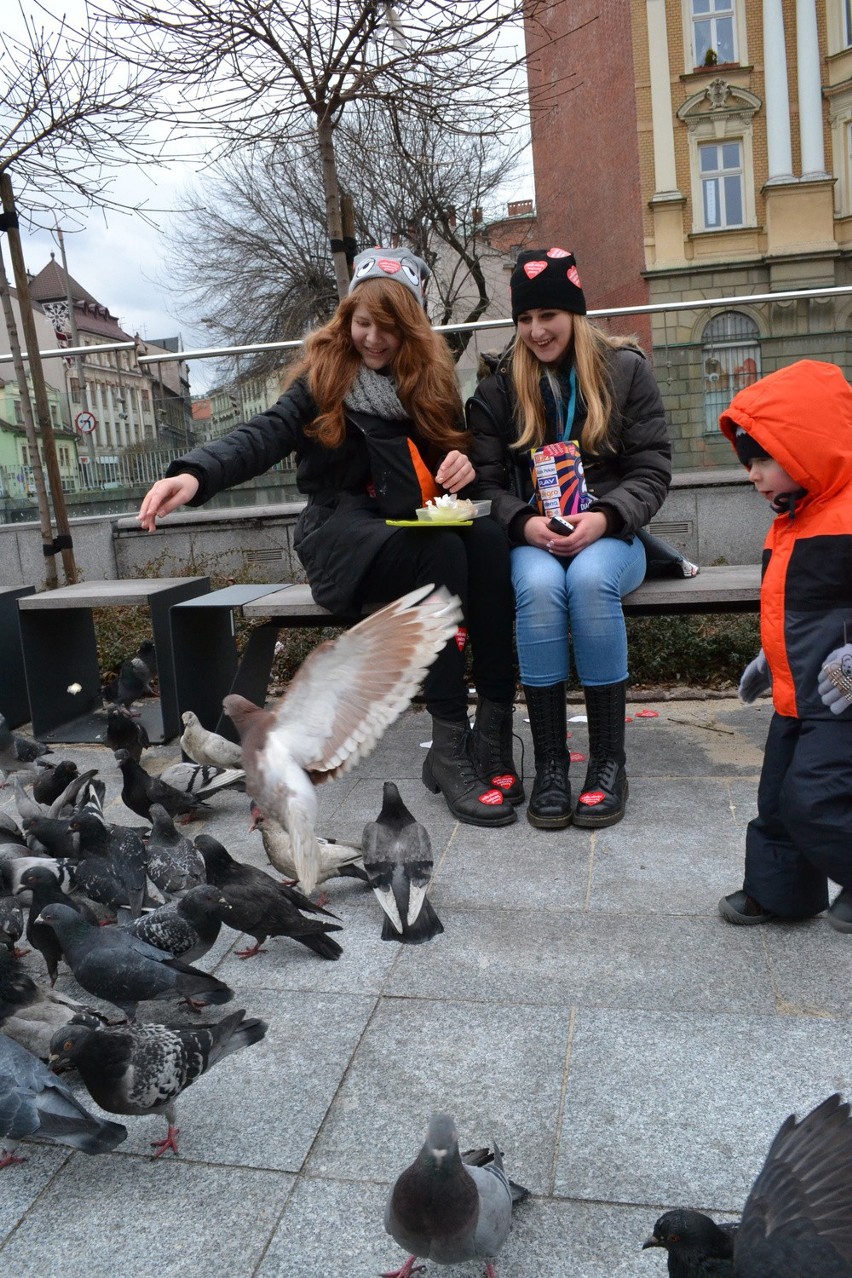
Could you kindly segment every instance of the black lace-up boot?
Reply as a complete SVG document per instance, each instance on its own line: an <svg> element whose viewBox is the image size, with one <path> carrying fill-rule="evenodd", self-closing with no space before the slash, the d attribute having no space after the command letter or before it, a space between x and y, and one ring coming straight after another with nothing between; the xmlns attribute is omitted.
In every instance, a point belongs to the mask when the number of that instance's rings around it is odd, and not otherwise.
<svg viewBox="0 0 852 1278"><path fill-rule="evenodd" d="M525 797L522 781L513 759L513 706L511 702L501 704L480 696L477 705L471 745L473 762L480 780L487 785L501 790L508 801L513 804L522 803Z"/></svg>
<svg viewBox="0 0 852 1278"><path fill-rule="evenodd" d="M431 793L443 793L450 812L460 821L477 826L494 827L506 825L517 820L514 808L499 788L481 783L474 766L471 750L471 731L467 722L461 723L448 722L432 717L432 744L423 765L422 780Z"/></svg>
<svg viewBox="0 0 852 1278"><path fill-rule="evenodd" d="M589 737L589 761L585 781L574 812L574 824L582 828L598 828L615 824L623 818L628 791L628 783L625 770L625 735L626 681L608 685L584 687Z"/></svg>
<svg viewBox="0 0 852 1278"><path fill-rule="evenodd" d="M566 717L566 690L564 681L547 687L524 687L534 748L535 778L527 812L527 819L534 827L546 829L562 829L569 825L572 819L571 789L568 777L570 758L566 743L567 728Z"/></svg>

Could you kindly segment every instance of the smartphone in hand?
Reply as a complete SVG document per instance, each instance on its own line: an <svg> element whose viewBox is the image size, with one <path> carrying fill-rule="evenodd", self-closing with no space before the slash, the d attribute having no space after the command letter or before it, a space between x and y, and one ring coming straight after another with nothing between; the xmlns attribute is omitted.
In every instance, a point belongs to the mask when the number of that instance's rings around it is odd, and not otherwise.
<svg viewBox="0 0 852 1278"><path fill-rule="evenodd" d="M549 530L560 535L565 536L572 534L575 530L575 526L566 519L561 516L553 516L548 521L547 526Z"/></svg>

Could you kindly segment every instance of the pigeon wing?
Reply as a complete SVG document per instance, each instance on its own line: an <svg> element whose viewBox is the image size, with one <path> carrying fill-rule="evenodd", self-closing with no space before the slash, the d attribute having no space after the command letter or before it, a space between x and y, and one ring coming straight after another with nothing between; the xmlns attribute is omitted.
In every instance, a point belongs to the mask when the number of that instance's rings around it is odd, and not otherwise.
<svg viewBox="0 0 852 1278"><path fill-rule="evenodd" d="M371 615L338 638L321 645L305 660L276 711L269 738L280 739L285 750L319 781L347 770L370 752L390 724L400 715L420 686L429 666L456 630L461 614L459 600L444 590L425 585Z"/></svg>
<svg viewBox="0 0 852 1278"><path fill-rule="evenodd" d="M847 1278L852 1271L852 1107L835 1093L798 1122L792 1114L785 1120L772 1143L764 1165L755 1182L745 1206L735 1248L735 1272L739 1273L744 1262L776 1263L778 1273L783 1260L799 1278Z"/></svg>

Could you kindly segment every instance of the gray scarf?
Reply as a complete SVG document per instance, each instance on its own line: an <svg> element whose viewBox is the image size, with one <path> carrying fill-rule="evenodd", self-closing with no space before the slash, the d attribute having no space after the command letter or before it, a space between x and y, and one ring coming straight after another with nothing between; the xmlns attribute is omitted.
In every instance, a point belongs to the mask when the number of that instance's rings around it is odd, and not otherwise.
<svg viewBox="0 0 852 1278"><path fill-rule="evenodd" d="M359 412L368 413L389 420L399 420L408 418L409 414L397 396L395 383L391 377L383 375L363 364L344 401L345 405Z"/></svg>

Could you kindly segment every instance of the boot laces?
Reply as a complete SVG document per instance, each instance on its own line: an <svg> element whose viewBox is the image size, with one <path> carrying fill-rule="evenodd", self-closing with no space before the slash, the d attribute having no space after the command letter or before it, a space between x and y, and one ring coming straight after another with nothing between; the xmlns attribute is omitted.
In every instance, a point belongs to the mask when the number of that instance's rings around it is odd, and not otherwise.
<svg viewBox="0 0 852 1278"><path fill-rule="evenodd" d="M584 791L595 789L600 789L610 792L614 792L619 772L623 766L617 760L610 758L598 759L593 757L589 761L588 770L584 787Z"/></svg>

